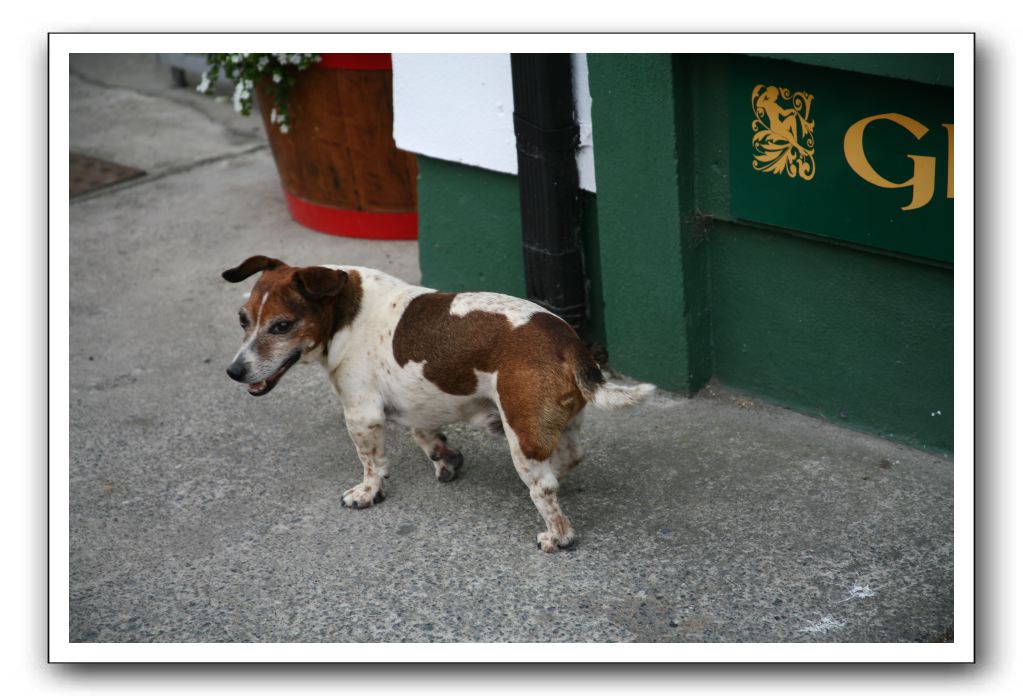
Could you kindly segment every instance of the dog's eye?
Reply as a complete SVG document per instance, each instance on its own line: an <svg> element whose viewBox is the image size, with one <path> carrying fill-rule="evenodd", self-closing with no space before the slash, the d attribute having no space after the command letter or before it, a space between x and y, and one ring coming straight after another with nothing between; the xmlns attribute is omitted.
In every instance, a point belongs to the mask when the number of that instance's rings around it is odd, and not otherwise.
<svg viewBox="0 0 1023 696"><path fill-rule="evenodd" d="M249 321L246 315L242 314L239 314L239 322L242 329L247 329L249 325Z"/></svg>
<svg viewBox="0 0 1023 696"><path fill-rule="evenodd" d="M293 325L293 321L279 321L272 325L269 331L273 334L283 334L287 333L291 329Z"/></svg>

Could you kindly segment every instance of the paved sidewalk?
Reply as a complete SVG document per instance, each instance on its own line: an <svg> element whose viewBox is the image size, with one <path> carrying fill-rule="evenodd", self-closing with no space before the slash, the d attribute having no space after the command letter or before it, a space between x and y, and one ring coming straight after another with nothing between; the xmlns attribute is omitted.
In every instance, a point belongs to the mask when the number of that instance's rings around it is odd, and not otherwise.
<svg viewBox="0 0 1023 696"><path fill-rule="evenodd" d="M631 412L589 412L582 436L589 456L567 482L561 502L581 536L576 550L546 556L532 542L542 524L501 443L462 426L448 432L467 457L462 479L441 485L407 432L388 430L392 473L385 503L360 512L340 507L340 494L362 475L337 402L317 368L296 368L267 398L253 399L223 373L240 340L235 316L246 286L222 282L220 272L253 253L276 255L294 264L347 263L378 267L412 282L418 281L417 244L336 238L299 228L287 215L269 151L255 118L241 119L226 105L172 87L169 72L151 57L75 56L71 62L71 137L74 150L150 171L146 178L71 203L70 448L70 629L72 641L937 641L951 639L953 460L847 430L711 386L693 400L662 394Z"/></svg>

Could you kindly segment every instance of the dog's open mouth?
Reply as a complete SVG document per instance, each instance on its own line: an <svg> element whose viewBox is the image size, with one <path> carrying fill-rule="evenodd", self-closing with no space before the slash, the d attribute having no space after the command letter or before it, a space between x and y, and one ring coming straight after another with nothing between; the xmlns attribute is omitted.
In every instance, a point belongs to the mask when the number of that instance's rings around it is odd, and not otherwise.
<svg viewBox="0 0 1023 696"><path fill-rule="evenodd" d="M270 392L287 370L299 360L301 356L301 350L295 349L289 356L278 370L272 375L266 379L258 382L249 384L248 389L249 394L255 396L261 396Z"/></svg>

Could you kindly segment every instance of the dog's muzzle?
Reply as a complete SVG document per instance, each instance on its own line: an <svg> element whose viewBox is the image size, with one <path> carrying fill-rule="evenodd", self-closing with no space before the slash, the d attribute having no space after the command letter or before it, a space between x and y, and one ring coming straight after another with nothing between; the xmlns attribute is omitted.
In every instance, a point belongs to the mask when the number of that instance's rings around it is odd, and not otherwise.
<svg viewBox="0 0 1023 696"><path fill-rule="evenodd" d="M248 392L254 396L261 396L270 392L276 385L285 372L301 359L302 349L295 349L288 357L277 371L272 375L263 380L251 382L246 365L237 359L227 369L227 375L236 381L248 384Z"/></svg>

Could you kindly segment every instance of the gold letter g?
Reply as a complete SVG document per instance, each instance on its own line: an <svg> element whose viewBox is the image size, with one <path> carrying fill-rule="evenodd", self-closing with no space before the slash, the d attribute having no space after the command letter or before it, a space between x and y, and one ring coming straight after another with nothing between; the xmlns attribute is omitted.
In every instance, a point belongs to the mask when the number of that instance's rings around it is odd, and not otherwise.
<svg viewBox="0 0 1023 696"><path fill-rule="evenodd" d="M849 165L861 178L877 186L890 189L895 188L912 187L913 193L911 202L907 206L903 206L901 210L911 210L919 208L927 204L933 196L935 177L935 158L929 156L907 155L914 163L913 174L911 178L901 183L892 182L879 175L866 159L863 143L863 137L866 126L876 120L889 120L905 128L918 140L928 132L928 128L914 119L895 113L887 113L864 118L852 125L847 131L844 141L844 152Z"/></svg>

